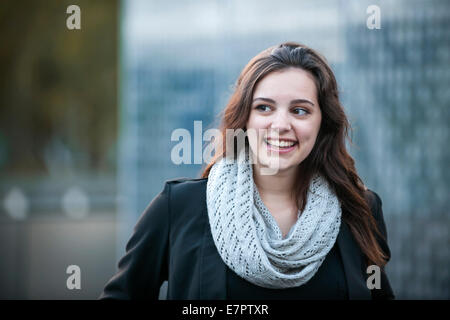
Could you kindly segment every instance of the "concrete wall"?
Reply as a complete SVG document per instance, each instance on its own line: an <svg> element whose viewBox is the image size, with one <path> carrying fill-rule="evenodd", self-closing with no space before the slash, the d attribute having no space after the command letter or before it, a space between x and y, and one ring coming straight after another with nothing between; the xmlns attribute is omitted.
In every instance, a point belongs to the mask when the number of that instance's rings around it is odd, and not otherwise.
<svg viewBox="0 0 450 320"><path fill-rule="evenodd" d="M73 220L56 213L36 216L23 221L15 221L5 216L1 216L0 223L0 275L0 299L97 299L108 279L114 274L116 266L115 247L116 226L115 221L115 212L95 212L82 220ZM78 265L81 270L81 290L69 290L66 285L67 278L71 275L66 273L68 265Z"/></svg>

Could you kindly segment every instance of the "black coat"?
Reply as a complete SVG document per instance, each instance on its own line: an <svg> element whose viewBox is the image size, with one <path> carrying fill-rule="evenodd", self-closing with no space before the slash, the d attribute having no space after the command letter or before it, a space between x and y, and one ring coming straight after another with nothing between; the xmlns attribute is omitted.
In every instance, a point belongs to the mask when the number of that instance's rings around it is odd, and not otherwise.
<svg viewBox="0 0 450 320"><path fill-rule="evenodd" d="M226 266L216 249L210 229L206 204L206 189L207 179L192 179L182 178L167 181L162 192L157 195L145 210L134 228L134 232L126 246L126 254L119 262L117 272L106 285L99 299L157 299L162 281L168 280L168 290L167 299L192 300L226 299ZM386 275L382 269L381 276L381 289L368 290L366 283L367 274L362 252L353 237L347 224L342 221L337 241L343 263L349 299L393 299L394 295ZM381 231L386 237L386 230L379 196L369 189L366 194L370 202L370 207ZM382 249L390 258L390 252L387 242L378 238Z"/></svg>

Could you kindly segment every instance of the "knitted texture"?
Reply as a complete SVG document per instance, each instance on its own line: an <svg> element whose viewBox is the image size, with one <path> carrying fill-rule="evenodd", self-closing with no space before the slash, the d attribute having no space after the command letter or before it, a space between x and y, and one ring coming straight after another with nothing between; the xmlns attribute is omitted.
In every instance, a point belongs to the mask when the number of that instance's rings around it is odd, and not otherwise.
<svg viewBox="0 0 450 320"><path fill-rule="evenodd" d="M212 166L207 183L207 207L212 236L217 249L221 257L228 267L241 277L254 284L267 288L280 289L300 286L310 280L317 271L335 242L339 231L341 220L341 206L337 197L323 177L319 175L314 176L309 187L306 206L287 236L283 238L282 233L276 221L262 201L253 179L253 169L247 152L244 158L233 160L223 158Z"/></svg>

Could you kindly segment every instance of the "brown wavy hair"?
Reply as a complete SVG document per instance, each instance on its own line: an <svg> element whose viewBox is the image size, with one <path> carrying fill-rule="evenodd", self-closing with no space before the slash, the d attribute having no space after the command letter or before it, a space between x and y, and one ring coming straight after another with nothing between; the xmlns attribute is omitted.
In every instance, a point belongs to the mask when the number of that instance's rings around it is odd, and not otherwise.
<svg viewBox="0 0 450 320"><path fill-rule="evenodd" d="M387 257L380 247L376 239L376 234L384 239L378 228L365 195L367 189L358 175L355 166L355 161L347 152L345 142L346 138L352 143L348 133L351 128L339 99L337 84L335 77L325 58L313 49L298 43L288 42L266 49L249 61L242 71L238 79L233 93L226 107L219 116L221 120L220 128L222 141L229 139L237 139L226 135L226 129L242 129L245 133L245 127L250 115L254 89L260 80L270 73L293 67L303 69L313 75L317 89L319 105L322 113L322 121L315 145L309 155L299 166L297 181L293 193L298 202L298 207L303 211L306 205L307 193L310 182L315 173L320 173L325 177L341 202L343 219L348 225L355 239L365 256L368 265L373 264L384 266L387 261ZM203 171L202 178L208 177L212 165L219 159L225 156L227 143L221 143L219 150ZM233 156L236 157L236 149ZM246 137L246 147L248 142Z"/></svg>

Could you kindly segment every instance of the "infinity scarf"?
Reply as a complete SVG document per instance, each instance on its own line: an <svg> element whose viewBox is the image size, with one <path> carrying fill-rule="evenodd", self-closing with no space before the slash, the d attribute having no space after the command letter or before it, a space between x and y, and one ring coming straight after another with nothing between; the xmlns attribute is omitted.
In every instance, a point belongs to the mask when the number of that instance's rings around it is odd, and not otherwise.
<svg viewBox="0 0 450 320"><path fill-rule="evenodd" d="M326 181L322 176L317 174L312 180L308 190L306 207L301 213L286 238L282 238L282 233L276 221L262 201L253 179L253 169L248 151L243 159L231 160L224 158L214 164L210 171L207 183L207 209L212 236L216 247L224 263L239 276L256 285L267 288L278 289L296 287L302 285L311 279L317 271L336 241L341 221L341 208L339 200Z"/></svg>

